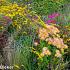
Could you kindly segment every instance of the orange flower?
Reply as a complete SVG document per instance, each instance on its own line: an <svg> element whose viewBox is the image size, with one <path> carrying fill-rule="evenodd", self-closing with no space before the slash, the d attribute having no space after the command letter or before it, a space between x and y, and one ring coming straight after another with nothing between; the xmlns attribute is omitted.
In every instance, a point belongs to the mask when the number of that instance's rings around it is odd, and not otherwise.
<svg viewBox="0 0 70 70"><path fill-rule="evenodd" d="M57 28L52 25L48 25L47 23L46 28L44 28L40 27L39 30L39 35L40 39L45 40L48 36L49 38L49 34L54 35L58 35L56 34L60 32Z"/></svg>
<svg viewBox="0 0 70 70"><path fill-rule="evenodd" d="M48 31L44 28L39 28L39 35L40 39L44 40L49 36Z"/></svg>
<svg viewBox="0 0 70 70"><path fill-rule="evenodd" d="M47 47L43 47L42 52L43 55L51 55L51 53L48 49Z"/></svg>
<svg viewBox="0 0 70 70"><path fill-rule="evenodd" d="M48 43L53 45L60 49L65 49L69 47L67 45L63 43L63 39L59 38L49 38L45 41L48 41Z"/></svg>
<svg viewBox="0 0 70 70"><path fill-rule="evenodd" d="M56 57L61 57L62 56L59 50L56 50L55 58Z"/></svg>
<svg viewBox="0 0 70 70"><path fill-rule="evenodd" d="M60 32L57 28L52 25L46 25L47 29L48 29L50 34L55 34Z"/></svg>

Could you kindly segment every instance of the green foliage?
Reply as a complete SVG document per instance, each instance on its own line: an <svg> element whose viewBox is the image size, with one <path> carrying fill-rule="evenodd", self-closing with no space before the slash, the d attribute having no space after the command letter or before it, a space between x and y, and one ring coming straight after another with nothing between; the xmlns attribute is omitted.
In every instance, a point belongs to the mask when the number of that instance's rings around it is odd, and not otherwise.
<svg viewBox="0 0 70 70"><path fill-rule="evenodd" d="M33 0L31 6L32 6L32 10L36 11L37 13L41 15L45 15L55 12L59 11L61 6L63 5L63 1L59 2L52 0Z"/></svg>

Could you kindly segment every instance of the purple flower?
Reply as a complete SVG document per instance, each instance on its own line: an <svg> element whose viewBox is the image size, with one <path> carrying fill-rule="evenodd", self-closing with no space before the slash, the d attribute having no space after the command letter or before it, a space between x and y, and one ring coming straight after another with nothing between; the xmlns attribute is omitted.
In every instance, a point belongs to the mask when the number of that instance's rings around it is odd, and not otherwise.
<svg viewBox="0 0 70 70"><path fill-rule="evenodd" d="M54 18L59 16L61 14L57 13L52 13L54 14L48 15L48 18Z"/></svg>
<svg viewBox="0 0 70 70"><path fill-rule="evenodd" d="M28 14L27 17L31 19L32 19L32 16Z"/></svg>
<svg viewBox="0 0 70 70"><path fill-rule="evenodd" d="M3 16L3 18L7 20L7 22L11 22L13 20L11 18L7 16Z"/></svg>
<svg viewBox="0 0 70 70"><path fill-rule="evenodd" d="M56 21L54 20L48 20L44 23L48 24L52 23L56 24Z"/></svg>
<svg viewBox="0 0 70 70"><path fill-rule="evenodd" d="M37 16L33 16L34 19L38 19L38 17Z"/></svg>

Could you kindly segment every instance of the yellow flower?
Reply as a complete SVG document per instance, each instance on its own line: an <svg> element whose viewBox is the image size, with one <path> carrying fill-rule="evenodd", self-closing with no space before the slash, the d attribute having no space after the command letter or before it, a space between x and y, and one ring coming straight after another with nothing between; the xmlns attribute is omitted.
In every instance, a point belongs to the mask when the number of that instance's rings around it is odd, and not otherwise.
<svg viewBox="0 0 70 70"><path fill-rule="evenodd" d="M60 49L61 53L64 53L64 49L62 48Z"/></svg>
<svg viewBox="0 0 70 70"><path fill-rule="evenodd" d="M14 21L12 25L14 26L18 26L17 22L15 20L15 23Z"/></svg>
<svg viewBox="0 0 70 70"><path fill-rule="evenodd" d="M4 27L2 26L0 26L1 31Z"/></svg>
<svg viewBox="0 0 70 70"><path fill-rule="evenodd" d="M18 7L18 5L19 4L15 3L11 5L13 9L14 8Z"/></svg>
<svg viewBox="0 0 70 70"><path fill-rule="evenodd" d="M19 69L20 67L17 65L15 65L13 66Z"/></svg>
<svg viewBox="0 0 70 70"><path fill-rule="evenodd" d="M64 48L67 49L68 47L68 46L64 44Z"/></svg>
<svg viewBox="0 0 70 70"><path fill-rule="evenodd" d="M68 38L67 41L70 41L70 38Z"/></svg>
<svg viewBox="0 0 70 70"><path fill-rule="evenodd" d="M6 6L4 5L5 6L0 6L0 13L3 14L12 18L18 14L21 16L24 16L25 12L24 14L24 10L26 9L26 6L24 7L19 6L17 3L11 4L13 3L10 4Z"/></svg>
<svg viewBox="0 0 70 70"><path fill-rule="evenodd" d="M44 54L42 52L39 56L39 58L45 57L44 56Z"/></svg>

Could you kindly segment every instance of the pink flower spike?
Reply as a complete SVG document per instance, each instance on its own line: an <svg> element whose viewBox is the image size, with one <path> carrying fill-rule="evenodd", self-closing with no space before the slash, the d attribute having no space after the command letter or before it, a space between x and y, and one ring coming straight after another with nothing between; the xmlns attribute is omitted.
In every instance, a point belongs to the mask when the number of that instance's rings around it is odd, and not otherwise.
<svg viewBox="0 0 70 70"><path fill-rule="evenodd" d="M48 15L48 18L54 18L59 16L61 14L57 13L52 13L54 14Z"/></svg>

